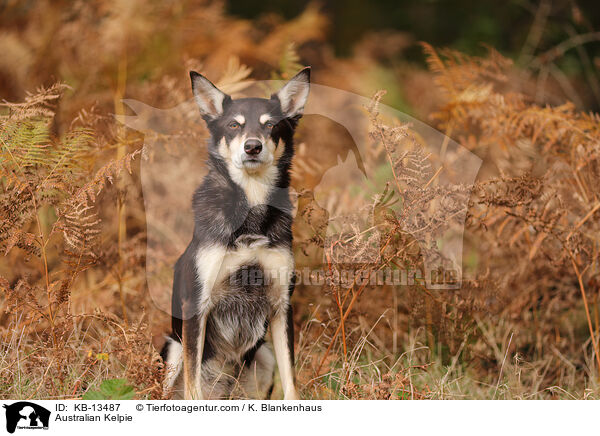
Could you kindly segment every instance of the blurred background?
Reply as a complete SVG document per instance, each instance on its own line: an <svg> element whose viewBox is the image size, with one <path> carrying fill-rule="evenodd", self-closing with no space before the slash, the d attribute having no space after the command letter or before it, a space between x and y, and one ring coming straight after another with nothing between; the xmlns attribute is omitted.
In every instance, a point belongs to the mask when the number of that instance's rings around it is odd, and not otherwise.
<svg viewBox="0 0 600 436"><path fill-rule="evenodd" d="M448 46L469 54L482 54L482 44L491 45L506 55L516 58L521 54L535 18L546 22L547 27L538 46L540 50L548 49L575 34L597 30L600 12L594 1L559 1L535 2L513 0L504 2L484 1L475 4L465 1L388 1L376 0L368 3L357 1L344 2L326 1L319 2L331 25L327 38L338 56L351 56L355 44L371 32L388 31L402 32L407 40L407 46L403 53L403 58L423 62L422 52L410 41L426 41L435 46ZM289 2L270 0L256 4L236 0L227 2L227 11L236 16L255 19L266 14L275 14L290 19L300 14L311 2L307 1ZM597 54L598 44L592 44L589 48L591 55ZM561 61L560 67L569 57L572 64L577 64L571 55Z"/></svg>
<svg viewBox="0 0 600 436"><path fill-rule="evenodd" d="M424 55L417 42L424 41L438 47L451 47L471 56L486 53L485 45L492 46L524 68L531 68L532 79L542 83L538 99L567 97L583 109L598 109L600 98L598 79L600 10L594 1L555 0L533 1L522 0L469 2L465 1L412 1L290 2L271 0L257 3L233 0L228 2L119 2L109 5L102 2L59 1L55 2L4 0L0 6L1 45L4 55L0 61L0 94L9 100L23 98L24 92L59 79L76 88L118 86L118 68L128 64L126 86L143 83L183 70L182 58L201 58L208 54L208 45L213 43L212 50L220 50L204 68L223 68L228 55L238 56L242 63L252 66L257 77L266 77L275 66L282 47L292 43L303 61L314 66L316 71L329 69L335 59L337 71L360 67L363 82L369 79L388 90L388 99L392 106L422 115L418 102L426 100L415 96L413 80L419 83L418 72L425 69ZM89 64L94 64L94 69L84 76L77 70ZM91 84L100 69L109 75ZM198 8L209 8L215 16L198 13ZM250 41L263 43L257 51ZM285 21L295 23L283 31Z"/></svg>

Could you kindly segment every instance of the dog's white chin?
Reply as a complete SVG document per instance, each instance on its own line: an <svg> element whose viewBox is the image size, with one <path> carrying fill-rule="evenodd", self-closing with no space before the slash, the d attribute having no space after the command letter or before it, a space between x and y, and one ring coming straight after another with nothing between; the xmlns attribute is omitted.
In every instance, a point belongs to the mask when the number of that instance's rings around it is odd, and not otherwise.
<svg viewBox="0 0 600 436"><path fill-rule="evenodd" d="M260 171L265 165L265 162L259 161L252 161L248 160L243 162L243 167L248 173L252 173Z"/></svg>

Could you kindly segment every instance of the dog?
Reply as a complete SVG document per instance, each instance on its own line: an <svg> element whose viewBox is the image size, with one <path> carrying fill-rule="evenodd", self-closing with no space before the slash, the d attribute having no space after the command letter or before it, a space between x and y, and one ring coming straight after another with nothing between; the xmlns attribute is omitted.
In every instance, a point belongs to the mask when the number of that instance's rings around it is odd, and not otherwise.
<svg viewBox="0 0 600 436"><path fill-rule="evenodd" d="M199 73L190 72L193 95L210 133L207 164L208 173L193 195L194 229L192 240L175 265L172 301L172 332L161 352L166 368L165 386L174 391L174 396L189 399L219 399L239 397L269 399L272 393L275 362L278 367L285 400L299 399L295 385L293 316L290 301L295 281L292 245L292 204L289 197L290 170L294 153L293 136L307 100L310 86L310 66L302 70L269 98L248 98L232 99ZM270 326L274 356L265 338Z"/></svg>

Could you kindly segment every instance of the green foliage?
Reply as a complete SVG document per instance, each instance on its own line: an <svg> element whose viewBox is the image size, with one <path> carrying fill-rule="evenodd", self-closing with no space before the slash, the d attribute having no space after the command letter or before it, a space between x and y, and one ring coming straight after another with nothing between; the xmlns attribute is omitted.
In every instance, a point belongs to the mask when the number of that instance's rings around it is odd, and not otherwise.
<svg viewBox="0 0 600 436"><path fill-rule="evenodd" d="M87 400L129 400L134 398L135 394L134 388L129 383L126 379L109 379L102 382L99 390L92 391L88 391L83 395L82 399Z"/></svg>
<svg viewBox="0 0 600 436"><path fill-rule="evenodd" d="M297 52L295 44L292 42L286 46L284 51L279 61L279 72L273 72L273 78L277 80L288 79L290 78L301 69L304 67L301 61L300 57Z"/></svg>

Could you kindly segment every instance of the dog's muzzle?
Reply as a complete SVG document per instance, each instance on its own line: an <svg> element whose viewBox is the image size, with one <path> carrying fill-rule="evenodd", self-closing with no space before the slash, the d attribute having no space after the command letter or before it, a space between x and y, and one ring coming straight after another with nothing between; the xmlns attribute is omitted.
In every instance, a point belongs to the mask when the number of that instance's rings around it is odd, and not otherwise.
<svg viewBox="0 0 600 436"><path fill-rule="evenodd" d="M262 150L262 142L257 139L248 139L244 144L244 150L247 155L252 156L257 156Z"/></svg>

